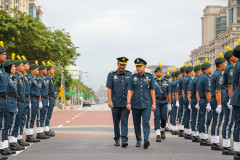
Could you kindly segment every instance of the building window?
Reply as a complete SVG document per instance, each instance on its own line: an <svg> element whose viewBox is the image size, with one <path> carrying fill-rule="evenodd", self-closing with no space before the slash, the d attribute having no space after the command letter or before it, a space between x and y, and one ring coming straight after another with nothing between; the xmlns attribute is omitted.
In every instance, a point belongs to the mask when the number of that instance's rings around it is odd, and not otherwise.
<svg viewBox="0 0 240 160"><path fill-rule="evenodd" d="M236 27L236 30L239 30L240 28L238 27Z"/></svg>
<svg viewBox="0 0 240 160"><path fill-rule="evenodd" d="M14 0L15 3L19 3L19 0Z"/></svg>
<svg viewBox="0 0 240 160"><path fill-rule="evenodd" d="M237 23L240 23L240 7L237 7Z"/></svg>
<svg viewBox="0 0 240 160"><path fill-rule="evenodd" d="M233 8L228 10L229 20L229 24L230 26L233 22Z"/></svg>
<svg viewBox="0 0 240 160"><path fill-rule="evenodd" d="M237 4L240 5L240 0L237 0Z"/></svg>
<svg viewBox="0 0 240 160"><path fill-rule="evenodd" d="M5 10L9 10L9 6L7 5L5 5Z"/></svg>
<svg viewBox="0 0 240 160"><path fill-rule="evenodd" d="M8 3L9 1L10 0L5 0L5 3Z"/></svg>

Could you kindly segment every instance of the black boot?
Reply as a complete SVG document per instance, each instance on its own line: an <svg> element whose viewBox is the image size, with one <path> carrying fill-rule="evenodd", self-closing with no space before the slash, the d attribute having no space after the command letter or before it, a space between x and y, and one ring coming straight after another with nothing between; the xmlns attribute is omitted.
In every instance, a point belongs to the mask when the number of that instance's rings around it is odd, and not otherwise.
<svg viewBox="0 0 240 160"><path fill-rule="evenodd" d="M13 151L20 151L26 149L18 144L19 143L13 142L15 143L10 143L10 147L9 148Z"/></svg>
<svg viewBox="0 0 240 160"><path fill-rule="evenodd" d="M119 140L116 140L114 144L114 146L120 146L120 144Z"/></svg>
<svg viewBox="0 0 240 160"><path fill-rule="evenodd" d="M26 142L22 139L20 139L19 141L18 139L18 144L22 146L26 146L24 147L29 146L30 146L30 144Z"/></svg>
<svg viewBox="0 0 240 160"><path fill-rule="evenodd" d="M12 151L6 148L5 148L1 150L0 149L0 154L4 156L8 156L12 154Z"/></svg>
<svg viewBox="0 0 240 160"><path fill-rule="evenodd" d="M37 133L37 134L36 138L39 139L49 139L49 136L47 136L43 133Z"/></svg>
<svg viewBox="0 0 240 160"><path fill-rule="evenodd" d="M179 132L178 136L180 137L184 137L184 131L183 130L179 130Z"/></svg>
<svg viewBox="0 0 240 160"><path fill-rule="evenodd" d="M143 148L146 149L150 146L150 142L148 141L144 141L144 145Z"/></svg>
<svg viewBox="0 0 240 160"><path fill-rule="evenodd" d="M161 142L161 137L162 136L158 135L156 137L156 142Z"/></svg>
<svg viewBox="0 0 240 160"><path fill-rule="evenodd" d="M52 131L53 132L49 131L48 132L44 132L45 135L50 137L54 137L55 135L56 134Z"/></svg>
<svg viewBox="0 0 240 160"><path fill-rule="evenodd" d="M26 140L26 142L35 143L40 142L40 140L35 138L33 135L27 135Z"/></svg>
<svg viewBox="0 0 240 160"><path fill-rule="evenodd" d="M136 147L141 147L141 141L137 141L136 143Z"/></svg>
<svg viewBox="0 0 240 160"><path fill-rule="evenodd" d="M222 151L222 154L225 155L234 155L235 152L230 148L232 147L224 147Z"/></svg>
<svg viewBox="0 0 240 160"><path fill-rule="evenodd" d="M122 147L124 148L128 146L128 142L124 141L122 141Z"/></svg>
<svg viewBox="0 0 240 160"><path fill-rule="evenodd" d="M170 130L167 126L164 130L167 132L171 132L171 128Z"/></svg>
<svg viewBox="0 0 240 160"><path fill-rule="evenodd" d="M161 131L161 137L162 139L166 139L166 136L164 131Z"/></svg>
<svg viewBox="0 0 240 160"><path fill-rule="evenodd" d="M0 155L0 160L7 160L8 158L9 157L5 157Z"/></svg>
<svg viewBox="0 0 240 160"><path fill-rule="evenodd" d="M240 160L240 152L235 152L234 155L234 160Z"/></svg>
<svg viewBox="0 0 240 160"><path fill-rule="evenodd" d="M211 150L220 151L224 150L223 149L223 147L218 143L213 143L211 146Z"/></svg>
<svg viewBox="0 0 240 160"><path fill-rule="evenodd" d="M207 140L209 139L203 139L200 141L200 145L203 146L211 146L211 143Z"/></svg>
<svg viewBox="0 0 240 160"><path fill-rule="evenodd" d="M197 136L193 136L192 138L192 142L200 143L198 142L200 142L200 138Z"/></svg>
<svg viewBox="0 0 240 160"><path fill-rule="evenodd" d="M6 148L7 151L8 149L8 153L9 151L12 155L17 153L15 152L17 151L12 151L10 148Z"/></svg>
<svg viewBox="0 0 240 160"><path fill-rule="evenodd" d="M185 134L185 139L192 140L192 135L188 134Z"/></svg>

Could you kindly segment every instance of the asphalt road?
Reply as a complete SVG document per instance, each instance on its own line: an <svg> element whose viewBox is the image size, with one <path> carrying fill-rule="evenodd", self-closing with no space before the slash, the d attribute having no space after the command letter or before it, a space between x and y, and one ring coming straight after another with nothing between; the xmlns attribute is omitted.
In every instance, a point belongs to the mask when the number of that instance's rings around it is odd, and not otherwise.
<svg viewBox="0 0 240 160"><path fill-rule="evenodd" d="M32 145L24 151L8 158L12 160L77 160L85 159L90 160L121 160L125 159L130 160L157 160L161 159L166 160L204 160L202 159L211 160L232 160L234 156L223 156L221 152L211 151L210 147L204 147L199 145L199 143L193 143L189 140L177 137L167 133L167 139L160 143L155 142L155 136L153 128L153 115L151 118L151 133L150 138L151 146L146 151L142 148L136 148L135 145L136 142L133 128L132 117L129 117L129 146L126 148L117 147L113 146L113 130L111 113L106 105L98 105L91 108L82 108L75 111L60 111L54 112L52 124L57 136L48 140L43 140L39 143Z"/></svg>

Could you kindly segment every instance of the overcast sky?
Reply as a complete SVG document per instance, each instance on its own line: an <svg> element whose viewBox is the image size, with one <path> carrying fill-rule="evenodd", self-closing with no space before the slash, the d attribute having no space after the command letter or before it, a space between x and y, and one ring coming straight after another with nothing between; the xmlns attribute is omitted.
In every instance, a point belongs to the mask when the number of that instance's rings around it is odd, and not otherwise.
<svg viewBox="0 0 240 160"><path fill-rule="evenodd" d="M59 29L65 28L71 35L73 41L81 54L76 63L83 72L89 72L84 75L90 78L83 78L88 86L96 90L99 89L100 85L105 83L107 75L111 70L116 70L116 57L127 56L130 60L126 69L133 71L135 67L133 62L136 58L140 57L146 60L149 65L156 65L160 62L165 65L171 65L182 66L185 61L189 59L190 51L201 45L201 20L204 8L208 5L227 5L227 0L46 0L38 0L40 5L44 8L45 12L43 16L43 21L47 26Z"/></svg>

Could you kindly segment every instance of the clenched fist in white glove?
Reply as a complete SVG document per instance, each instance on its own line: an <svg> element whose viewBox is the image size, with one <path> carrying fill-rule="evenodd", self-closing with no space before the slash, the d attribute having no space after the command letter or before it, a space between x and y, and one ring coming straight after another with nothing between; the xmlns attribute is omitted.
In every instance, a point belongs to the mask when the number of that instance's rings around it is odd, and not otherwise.
<svg viewBox="0 0 240 160"><path fill-rule="evenodd" d="M195 107L198 111L200 108L199 103L197 103Z"/></svg>
<svg viewBox="0 0 240 160"><path fill-rule="evenodd" d="M232 110L232 105L230 105L231 99L229 99L229 103L228 101L227 105L230 110Z"/></svg>
<svg viewBox="0 0 240 160"><path fill-rule="evenodd" d="M172 110L172 108L171 104L168 104L168 112Z"/></svg>
<svg viewBox="0 0 240 160"><path fill-rule="evenodd" d="M178 109L179 105L179 101L176 101L176 106Z"/></svg>
<svg viewBox="0 0 240 160"><path fill-rule="evenodd" d="M191 108L191 104L189 104L188 107L189 110L193 109Z"/></svg>
<svg viewBox="0 0 240 160"><path fill-rule="evenodd" d="M206 109L208 112L211 111L211 107L210 103L208 103Z"/></svg>
<svg viewBox="0 0 240 160"><path fill-rule="evenodd" d="M222 105L218 105L217 109L216 107L216 111L219 115L221 113L222 109Z"/></svg>
<svg viewBox="0 0 240 160"><path fill-rule="evenodd" d="M41 100L39 103L39 108L42 109L43 105Z"/></svg>

